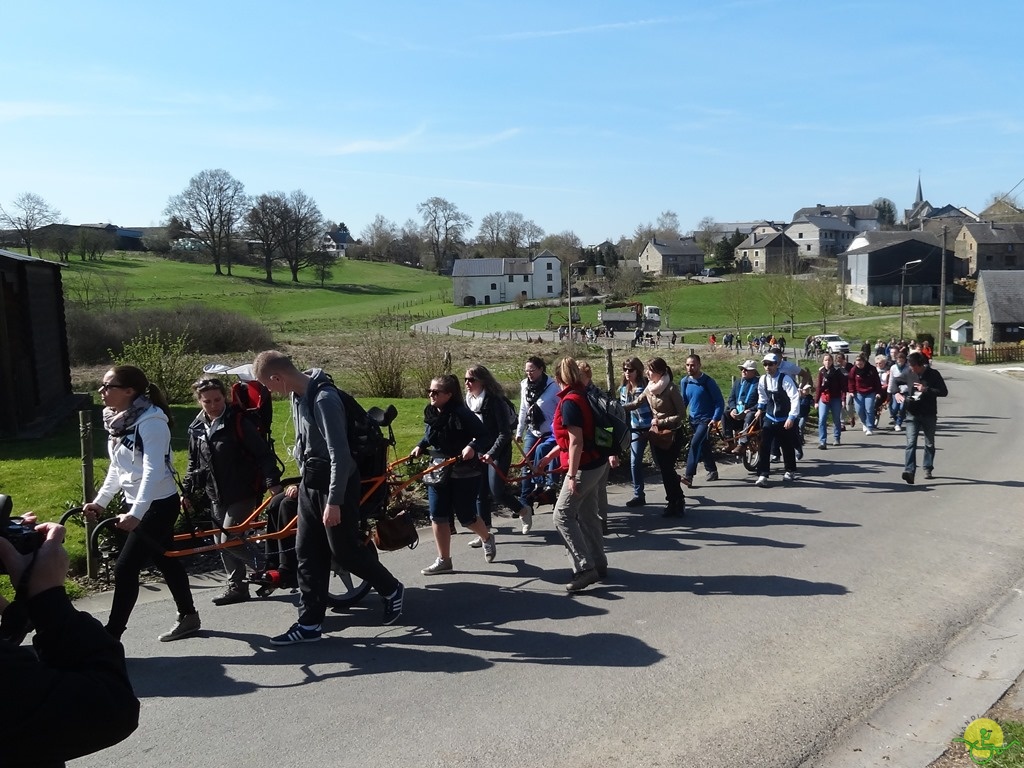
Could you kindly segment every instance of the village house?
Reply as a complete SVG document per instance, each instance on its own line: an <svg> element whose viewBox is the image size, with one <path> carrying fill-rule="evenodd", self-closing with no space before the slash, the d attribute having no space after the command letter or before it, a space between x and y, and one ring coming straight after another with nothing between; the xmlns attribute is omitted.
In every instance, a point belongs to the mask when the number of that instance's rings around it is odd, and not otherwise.
<svg viewBox="0 0 1024 768"><path fill-rule="evenodd" d="M872 231L859 234L839 261L845 270L844 288L848 299L859 304L877 306L899 306L901 284L904 289L903 301L907 304L938 304L941 296L940 287L942 281L941 238L929 232L883 231ZM945 292L948 303L965 299L960 288L954 285L956 264L951 249L946 250Z"/></svg>
<svg viewBox="0 0 1024 768"><path fill-rule="evenodd" d="M1024 271L981 270L978 275L977 284L973 308L973 322L974 338L990 344L1007 343L1019 343L1024 341Z"/></svg>
<svg viewBox="0 0 1024 768"><path fill-rule="evenodd" d="M667 241L652 237L638 256L641 272L658 276L678 276L699 274L704 267L705 253L693 237L686 237Z"/></svg>
<svg viewBox="0 0 1024 768"><path fill-rule="evenodd" d="M1024 268L1024 223L971 222L963 225L956 236L954 247L955 255L966 265L962 270L966 275L973 276L981 270L1016 270Z"/></svg>
<svg viewBox="0 0 1024 768"><path fill-rule="evenodd" d="M800 257L806 259L821 257L833 257L845 251L858 233L856 229L844 219L829 215L809 215L805 214L797 218L785 228L785 234L797 245Z"/></svg>
<svg viewBox="0 0 1024 768"><path fill-rule="evenodd" d="M560 298L563 287L560 260L547 249L535 256L526 258L500 258L458 259L454 261L452 269L453 287L453 301L456 306L475 306L505 303L521 300L539 300Z"/></svg>
<svg viewBox="0 0 1024 768"><path fill-rule="evenodd" d="M752 233L734 249L734 258L739 271L761 274L796 274L801 271L801 256L797 244L787 235L770 227L763 230L765 234Z"/></svg>

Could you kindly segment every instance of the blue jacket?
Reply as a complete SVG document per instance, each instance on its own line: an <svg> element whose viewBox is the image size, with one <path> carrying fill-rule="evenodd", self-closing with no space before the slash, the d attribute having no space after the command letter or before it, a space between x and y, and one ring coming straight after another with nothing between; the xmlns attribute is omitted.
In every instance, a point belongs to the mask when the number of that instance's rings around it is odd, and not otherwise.
<svg viewBox="0 0 1024 768"><path fill-rule="evenodd" d="M691 421L719 421L722 417L725 405L724 398L716 381L706 373L702 373L700 377L696 379L688 376L683 379L680 385L680 390L684 404L688 407L688 411Z"/></svg>

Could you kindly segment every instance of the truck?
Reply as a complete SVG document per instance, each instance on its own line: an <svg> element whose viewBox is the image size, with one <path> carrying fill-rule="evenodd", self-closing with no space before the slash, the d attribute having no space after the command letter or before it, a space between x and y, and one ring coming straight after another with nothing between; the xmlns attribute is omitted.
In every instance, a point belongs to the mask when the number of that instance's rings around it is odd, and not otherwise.
<svg viewBox="0 0 1024 768"><path fill-rule="evenodd" d="M639 327L644 331L655 331L660 329L660 308L652 305L644 305L638 302L612 302L606 304L604 309L598 311L598 320L605 328L616 331L631 331Z"/></svg>

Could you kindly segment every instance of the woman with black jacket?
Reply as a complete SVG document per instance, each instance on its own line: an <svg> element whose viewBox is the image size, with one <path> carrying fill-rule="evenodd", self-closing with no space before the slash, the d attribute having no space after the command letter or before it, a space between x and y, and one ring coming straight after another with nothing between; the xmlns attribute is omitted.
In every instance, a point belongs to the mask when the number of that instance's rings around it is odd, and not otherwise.
<svg viewBox="0 0 1024 768"><path fill-rule="evenodd" d="M492 524L492 503L497 501L519 516L524 534L529 532L532 526L532 509L528 506L522 506L517 497L508 486L506 478L511 464L513 439L517 412L492 374L484 365L476 364L467 369L464 381L467 407L480 418L484 428L484 437L474 445L480 450L480 461L486 465L486 471L481 483L477 499L477 511L489 530ZM476 536L469 544L472 548L482 546L483 540Z"/></svg>
<svg viewBox="0 0 1024 768"><path fill-rule="evenodd" d="M423 478L428 487L428 506L438 557L434 563L421 571L424 576L453 572L450 521L453 514L466 527L481 537L486 562L493 562L496 554L495 538L478 514L476 504L482 472L477 444L485 438L483 423L465 404L458 380L449 374L433 379L428 392L429 402L424 411L425 433L423 438L410 452L415 457L428 451L432 462L439 463L452 458L461 459L456 464L430 473Z"/></svg>
<svg viewBox="0 0 1024 768"><path fill-rule="evenodd" d="M281 492L279 466L269 444L249 419L227 401L227 387L217 378L208 378L197 381L192 388L201 409L188 428L189 448L189 463L183 483L183 502L188 508L197 496L207 495L212 505L214 518L225 529L242 523L254 510L268 488L275 494ZM242 602L249 599L246 565L247 561L238 548L225 548L220 555L229 579L225 589L211 601L219 606ZM218 534L221 541L226 540L227 534Z"/></svg>

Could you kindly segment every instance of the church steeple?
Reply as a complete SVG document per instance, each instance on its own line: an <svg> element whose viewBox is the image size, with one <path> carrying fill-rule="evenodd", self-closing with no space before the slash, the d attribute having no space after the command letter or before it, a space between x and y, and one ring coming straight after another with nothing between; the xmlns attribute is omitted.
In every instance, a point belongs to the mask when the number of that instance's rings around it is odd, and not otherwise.
<svg viewBox="0 0 1024 768"><path fill-rule="evenodd" d="M916 196L914 203L915 207L919 205L923 202L923 197L922 190L920 172L919 174Z"/></svg>

